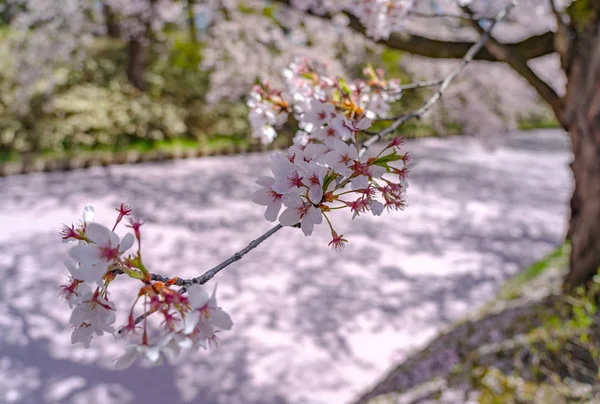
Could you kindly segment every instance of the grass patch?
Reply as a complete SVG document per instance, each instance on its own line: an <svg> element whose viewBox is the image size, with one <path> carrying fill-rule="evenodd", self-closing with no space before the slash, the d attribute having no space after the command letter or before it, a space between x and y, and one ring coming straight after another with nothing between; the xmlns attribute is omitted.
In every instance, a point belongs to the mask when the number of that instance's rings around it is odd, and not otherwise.
<svg viewBox="0 0 600 404"><path fill-rule="evenodd" d="M11 151L0 150L0 163L5 163L18 161L19 159L19 153L15 151L9 150Z"/></svg>
<svg viewBox="0 0 600 404"><path fill-rule="evenodd" d="M556 129L561 127L558 121L552 116L546 116L534 115L527 118L522 119L518 121L518 128L521 130L549 129Z"/></svg>
<svg viewBox="0 0 600 404"><path fill-rule="evenodd" d="M233 147L249 147L251 143L248 139L237 136L215 136L211 138L201 141L195 139L183 138L165 139L153 141L144 139L136 140L126 145L118 147L106 145L101 145L91 148L74 151L58 152L50 150L37 154L20 154L14 151L6 152L0 152L0 164L5 163L18 163L29 160L33 157L44 160L49 160L78 157L91 157L109 154L127 152L136 152L140 154L159 151L167 151L180 150L184 151L202 149L209 152L214 152Z"/></svg>
<svg viewBox="0 0 600 404"><path fill-rule="evenodd" d="M528 283L539 276L547 270L551 268L563 267L567 265L569 256L570 248L569 243L564 243L553 251L540 260L529 266L505 284L499 294L499 298L502 300L512 300L519 296L522 288Z"/></svg>

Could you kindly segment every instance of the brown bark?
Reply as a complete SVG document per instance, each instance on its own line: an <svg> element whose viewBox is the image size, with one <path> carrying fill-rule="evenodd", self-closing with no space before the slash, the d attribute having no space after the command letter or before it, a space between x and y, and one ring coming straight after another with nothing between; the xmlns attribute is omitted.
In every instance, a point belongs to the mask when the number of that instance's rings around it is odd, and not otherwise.
<svg viewBox="0 0 600 404"><path fill-rule="evenodd" d="M376 42L387 47L430 58L455 59L462 59L474 43L466 41L453 41L439 40L412 34L395 32L391 34L389 38L376 40ZM534 35L519 42L502 44L512 53L517 54L524 61L537 58L554 53L554 32L549 31L538 35ZM354 15L347 13L350 23L349 27L354 31L361 34L366 34L366 29ZM483 49L475 56L474 60L501 62L488 49ZM315 14L309 11L309 13L321 18L330 19L332 15L326 14ZM274 0L287 6L292 6L292 0Z"/></svg>
<svg viewBox="0 0 600 404"><path fill-rule="evenodd" d="M599 12L595 12L584 28L580 26L570 48L567 64L568 81L565 108L565 119L569 127L574 159L571 166L575 182L574 192L571 199L571 217L569 223L568 237L571 242L570 271L565 279L566 288L584 284L596 274L600 265L600 17Z"/></svg>
<svg viewBox="0 0 600 404"><path fill-rule="evenodd" d="M118 22L117 17L109 6L105 3L102 4L106 28L108 36L112 38L120 38L120 27Z"/></svg>
<svg viewBox="0 0 600 404"><path fill-rule="evenodd" d="M539 77L527 64L527 60L522 57L519 53L512 50L508 46L497 41L491 34L486 44L486 49L500 61L507 63L512 69L523 77L538 93L542 99L550 105L558 121L564 129L569 130L564 119L564 104L563 100L550 85ZM474 18L470 24L481 34L484 34L484 30ZM472 17L474 17L474 12L467 6L462 7L464 12Z"/></svg>
<svg viewBox="0 0 600 404"><path fill-rule="evenodd" d="M128 47L128 54L127 77L131 84L133 85L141 91L146 91L145 71L148 52L148 48L145 40L143 39L132 38L129 42Z"/></svg>

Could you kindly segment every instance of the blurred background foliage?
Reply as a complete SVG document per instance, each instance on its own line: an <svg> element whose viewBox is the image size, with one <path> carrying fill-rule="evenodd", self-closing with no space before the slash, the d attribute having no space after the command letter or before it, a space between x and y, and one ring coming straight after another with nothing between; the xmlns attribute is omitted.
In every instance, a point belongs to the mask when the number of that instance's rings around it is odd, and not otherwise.
<svg viewBox="0 0 600 404"><path fill-rule="evenodd" d="M207 97L215 83L215 72L203 65L203 58L215 49L198 14L192 12L195 1L188 1L187 23L167 23L155 32L143 34L148 44L140 67L142 85L130 76L131 46L137 39L118 33L110 34L111 25L123 28L123 19L117 15L105 16L106 30L80 40L75 33L77 43L65 59L43 56L52 62L32 75L20 71L20 62L30 69L45 63L29 59L28 52L18 44L27 36L51 54L50 46L58 46L60 39L35 38L37 23L24 29L10 22L22 9L14 2L12 10L0 7L0 163L40 157L61 158L82 154L202 149L211 151L229 148L244 150L258 145L258 140L251 137L246 101L237 97L222 97L217 103ZM488 83L484 86L464 87L440 102L431 117L408 122L398 130L406 138L464 133L498 132L497 127L528 129L558 126L550 110L533 103L514 89L523 86L505 74L500 84ZM350 79L362 77L362 68L368 64L384 70L387 77L400 79L404 83L440 77L434 66L400 51L350 39L354 50L342 41L335 43L335 55L361 55L344 66ZM403 98L392 106L391 117L417 109L431 92L430 88L406 91ZM275 147L290 145L297 124L291 118L279 132ZM242 13L282 23L274 18L275 7L266 7L261 9L241 8ZM305 51L320 53L307 36ZM482 74L473 66L471 71L474 76ZM254 78L255 72L249 70L245 75ZM276 48L270 49L274 55L282 52ZM239 60L230 62L238 70Z"/></svg>
<svg viewBox="0 0 600 404"><path fill-rule="evenodd" d="M131 85L126 76L127 54L125 41L107 37L97 37L87 44L86 58L74 65L58 67L54 70L52 95L45 91L42 85L31 99L28 111L22 115L10 107L19 90L19 86L12 73L9 42L12 33L6 26L0 30L0 161L12 161L23 155L62 156L93 151L111 152L132 150L141 151L173 147L183 148L218 147L253 144L257 141L251 138L245 102L222 101L215 104L208 104L204 97L209 88L211 71L199 69L203 52L203 43L189 41L186 31L169 31L163 41L153 44L145 74L149 89L143 93ZM368 51L365 62L384 69L390 77L400 77L404 83L414 79L400 67L401 51L386 50L382 52ZM392 114L398 114L421 103L427 90L411 92L393 107ZM401 128L405 136L422 136L439 134L431 125L425 122L416 122ZM293 135L294 122L289 122L280 132L279 145L289 144ZM447 132L460 132L460 125L447 121ZM357 78L362 72L355 71Z"/></svg>

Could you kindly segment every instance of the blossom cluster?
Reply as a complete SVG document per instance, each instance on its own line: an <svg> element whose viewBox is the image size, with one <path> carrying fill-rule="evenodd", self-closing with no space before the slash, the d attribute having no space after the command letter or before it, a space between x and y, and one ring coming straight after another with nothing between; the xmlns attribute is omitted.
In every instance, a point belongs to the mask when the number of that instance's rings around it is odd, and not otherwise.
<svg viewBox="0 0 600 404"><path fill-rule="evenodd" d="M295 142L301 145L307 145L309 134L318 137L318 130L328 123L321 119L313 122L316 116L312 105L329 104L328 110L337 114L339 119L333 120L333 127L339 124L342 116L348 117L342 123L350 129L357 129L350 123L364 117L368 118L360 129L363 130L370 126L370 120L387 117L392 103L400 99L402 95L402 87L399 79L386 79L381 69L375 69L370 66L364 69L365 79L347 83L344 79L328 76L326 67L308 63L307 59L297 59L283 71L286 89L282 91L274 88L267 82L254 86L248 97L249 119L252 129L252 134L266 144L271 143L277 135L275 128L284 124L291 113L298 122L301 130L297 135Z"/></svg>
<svg viewBox="0 0 600 404"><path fill-rule="evenodd" d="M265 218L271 222L279 219L280 225L289 226L299 225L306 236L311 235L315 225L321 224L324 218L330 227L332 238L330 245L335 249L343 248L347 240L336 232L328 216L334 210L350 208L353 218L369 211L376 216L380 216L384 209L404 209L409 157L407 153L399 154L402 138L396 138L386 145L375 157L361 158L359 135L371 126L373 117L387 113L387 101L400 96L401 92L398 82L385 81L382 74L371 69L366 70L369 80L348 84L342 79L325 76L304 62L293 63L285 72L291 101L282 100L281 93L266 85L256 87L249 100L250 118L255 135L268 142L275 136L273 125L281 117L293 113L300 127L294 139L294 144L284 153L275 153L270 159L272 175L258 178L256 182L262 187L253 194L253 201L266 207Z"/></svg>
<svg viewBox="0 0 600 404"><path fill-rule="evenodd" d="M123 368L130 366L139 356L153 363L159 363L163 356L172 361L184 349L200 349L216 344L218 331L231 329L233 324L229 315L218 306L216 299L216 286L210 293L201 285L189 285L178 290L172 288L180 283L178 278L157 280L143 265L141 250L141 227L143 223L126 202L117 207L118 215L112 229L95 222L94 208L88 205L84 209L82 221L71 226L63 226L60 232L63 242L76 243L69 251L70 259L64 262L69 272L69 279L62 287L62 294L72 310L70 324L73 328L71 343L81 343L88 348L93 338L107 333L117 335L114 325L116 318L116 308L110 297L110 285L123 275L141 282L128 316L127 324L117 333L133 343L126 347L126 353L116 360L116 367ZM163 320L154 337L148 322L149 315L154 313ZM129 222L128 226L132 231L121 238L114 231L126 216ZM139 305L143 310L137 318L135 312ZM137 250L133 248L137 241Z"/></svg>

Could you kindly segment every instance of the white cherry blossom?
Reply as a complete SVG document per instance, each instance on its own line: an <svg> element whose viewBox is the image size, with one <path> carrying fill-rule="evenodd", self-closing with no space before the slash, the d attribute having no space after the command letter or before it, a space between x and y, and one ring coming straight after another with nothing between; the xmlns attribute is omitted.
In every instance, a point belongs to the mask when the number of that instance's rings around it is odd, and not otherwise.
<svg viewBox="0 0 600 404"><path fill-rule="evenodd" d="M375 216L379 216L382 214L385 207L385 205L380 202L376 200L372 200L370 204L370 209L373 215Z"/></svg>
<svg viewBox="0 0 600 404"><path fill-rule="evenodd" d="M186 315L184 333L190 335L194 335L201 340L210 340L216 332L215 327L224 330L230 330L233 325L231 318L222 308L218 306L216 299L216 284L211 295L207 292L204 286L200 285L192 285L188 290L189 303L192 309L192 311Z"/></svg>
<svg viewBox="0 0 600 404"><path fill-rule="evenodd" d="M287 208L281 213L279 220L281 225L286 226L291 226L301 223L301 228L306 237L312 234L315 225L321 224L323 220L321 210L314 207L314 205L304 200L298 194L289 194L284 196L283 202Z"/></svg>
<svg viewBox="0 0 600 404"><path fill-rule="evenodd" d="M273 190L273 185L275 181L274 177L263 176L258 178L256 181L262 188L254 192L252 200L256 203L263 206L267 206L265 213L265 218L269 221L273 222L276 220L282 206L282 195Z"/></svg>
<svg viewBox="0 0 600 404"><path fill-rule="evenodd" d="M311 203L315 204L319 204L323 196L323 191L324 179L329 169L326 167L312 161L311 162L299 161L297 164L305 170L306 174L303 180L303 184L308 187L308 198Z"/></svg>
<svg viewBox="0 0 600 404"><path fill-rule="evenodd" d="M271 168L274 174L275 180L272 186L272 189L279 194L284 194L292 190L297 190L303 186L303 179L306 175L303 169L298 165L291 163L289 159L280 153L276 153L271 158Z"/></svg>
<svg viewBox="0 0 600 404"><path fill-rule="evenodd" d="M337 140L347 140L351 137L352 133L350 129L347 125L347 120L339 115L331 120L330 124L325 127L319 129L314 132L314 137L327 145L327 147L332 148L336 141Z"/></svg>
<svg viewBox="0 0 600 404"><path fill-rule="evenodd" d="M307 124L312 124L314 128L319 128L324 125L328 124L335 115L336 117L335 108L332 104L324 103L316 99L311 99L311 110L305 113L301 120Z"/></svg>
<svg viewBox="0 0 600 404"><path fill-rule="evenodd" d="M348 144L340 140L334 142L332 150L327 153L324 157L323 162L333 169L334 171L339 173L344 176L348 175L353 171L349 168L352 162L358 159L358 153L355 146L352 144Z"/></svg>
<svg viewBox="0 0 600 404"><path fill-rule="evenodd" d="M85 234L91 243L76 246L71 249L69 253L71 257L81 264L81 270L77 273L84 281L95 282L100 286L103 282L102 278L106 273L111 263L127 250L132 247L135 240L133 234L128 233L121 241L118 235L104 226L96 223L91 223L87 225Z"/></svg>
<svg viewBox="0 0 600 404"><path fill-rule="evenodd" d="M114 329L112 325L115 321L116 317L114 304L108 301L97 293L90 293L82 296L81 303L76 306L72 313L70 320L70 324L75 327L72 337L72 343L82 342L87 347L91 338L94 334L101 336L105 333L114 333Z"/></svg>

